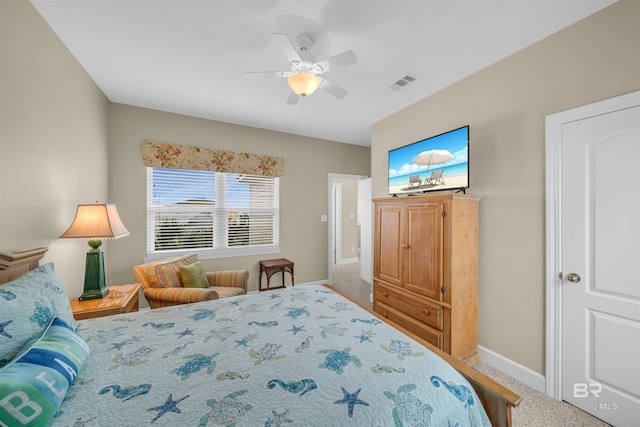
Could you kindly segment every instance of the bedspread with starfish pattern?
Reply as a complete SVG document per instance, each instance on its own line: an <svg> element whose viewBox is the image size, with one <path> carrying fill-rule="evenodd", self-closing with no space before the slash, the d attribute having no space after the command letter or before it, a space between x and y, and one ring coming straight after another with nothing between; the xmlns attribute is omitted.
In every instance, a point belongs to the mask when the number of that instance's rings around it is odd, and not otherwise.
<svg viewBox="0 0 640 427"><path fill-rule="evenodd" d="M322 286L308 285L193 304L80 321L79 332L91 348L91 355L52 422L52 426L220 426L490 426L489 422L473 389L457 371L426 348L341 296Z"/></svg>

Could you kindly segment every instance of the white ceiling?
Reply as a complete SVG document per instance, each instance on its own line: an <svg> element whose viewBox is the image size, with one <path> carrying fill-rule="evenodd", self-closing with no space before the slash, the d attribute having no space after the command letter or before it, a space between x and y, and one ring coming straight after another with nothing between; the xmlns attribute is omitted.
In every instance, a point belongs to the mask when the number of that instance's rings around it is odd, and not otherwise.
<svg viewBox="0 0 640 427"><path fill-rule="evenodd" d="M370 147L371 125L411 104L612 4L614 0L200 0L32 0L33 4L109 99L113 102ZM244 72L288 70L289 62L271 38L271 33L285 33L293 42L298 34L309 34L314 41L310 51L319 61L350 49L359 57L356 64L327 72L323 76L350 93L339 100L321 89L296 105L287 105L290 90L284 78L248 79ZM393 83L408 74L418 77L417 81L400 90L391 90Z"/></svg>

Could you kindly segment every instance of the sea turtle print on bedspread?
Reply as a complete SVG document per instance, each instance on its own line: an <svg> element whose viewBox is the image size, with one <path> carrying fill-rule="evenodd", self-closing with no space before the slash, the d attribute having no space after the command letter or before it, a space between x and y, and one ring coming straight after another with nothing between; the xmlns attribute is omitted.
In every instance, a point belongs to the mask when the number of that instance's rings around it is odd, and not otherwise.
<svg viewBox="0 0 640 427"><path fill-rule="evenodd" d="M309 285L204 302L81 321L78 331L91 348L91 355L52 421L53 426L89 425L94 426L478 426L490 426L489 421L474 391L458 372L423 346L407 337L350 301L322 286Z"/></svg>

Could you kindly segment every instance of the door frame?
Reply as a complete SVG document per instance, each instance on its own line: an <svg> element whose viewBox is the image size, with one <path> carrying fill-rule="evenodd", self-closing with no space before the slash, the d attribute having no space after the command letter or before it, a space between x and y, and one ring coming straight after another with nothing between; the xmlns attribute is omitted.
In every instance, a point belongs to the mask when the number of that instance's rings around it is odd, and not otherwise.
<svg viewBox="0 0 640 427"><path fill-rule="evenodd" d="M342 183L336 182L332 182L332 197L333 205L330 217L334 218L331 224L331 234L333 238L331 241L332 246L331 248L331 255L330 264L338 264L342 259Z"/></svg>
<svg viewBox="0 0 640 427"><path fill-rule="evenodd" d="M328 283L332 285L332 252L334 243L333 241L332 232L333 224L335 220L333 217L334 208L333 195L333 181L339 179L344 179L359 180L369 178L368 176L336 173L328 173L328 210L327 208L328 216Z"/></svg>
<svg viewBox="0 0 640 427"><path fill-rule="evenodd" d="M545 178L546 224L546 343L545 365L546 395L559 401L562 401L562 296L563 286L559 275L562 271L561 220L561 203L562 199L561 188L561 160L562 126L567 123L635 106L640 104L640 90L628 94L576 108L546 116L545 121L546 130L545 141L545 163L546 169Z"/></svg>

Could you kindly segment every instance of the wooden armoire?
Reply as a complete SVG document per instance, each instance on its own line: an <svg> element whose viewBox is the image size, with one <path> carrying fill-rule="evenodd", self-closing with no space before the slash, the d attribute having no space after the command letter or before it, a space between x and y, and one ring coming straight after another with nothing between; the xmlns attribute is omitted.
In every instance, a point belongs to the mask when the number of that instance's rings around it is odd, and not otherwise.
<svg viewBox="0 0 640 427"><path fill-rule="evenodd" d="M374 310L392 322L412 332L458 359L470 364L477 362L478 334L477 320L478 314L478 197L464 194L443 193L423 195L374 199L375 210L374 251Z"/></svg>

